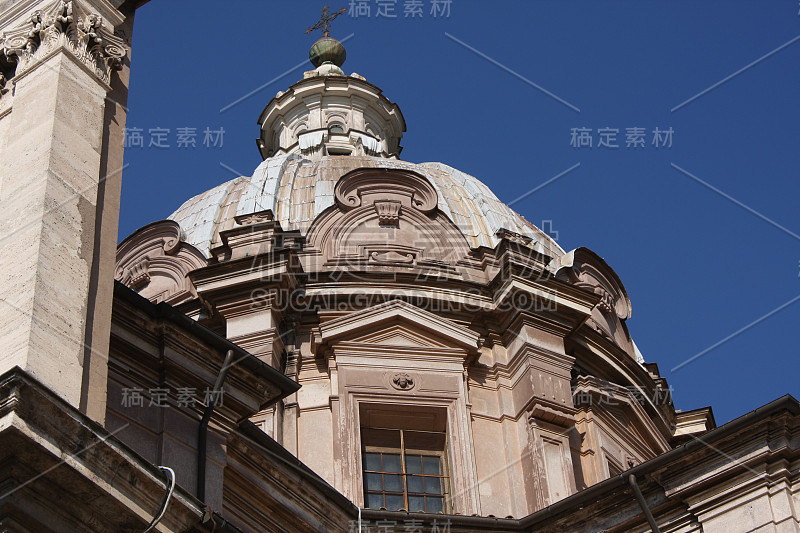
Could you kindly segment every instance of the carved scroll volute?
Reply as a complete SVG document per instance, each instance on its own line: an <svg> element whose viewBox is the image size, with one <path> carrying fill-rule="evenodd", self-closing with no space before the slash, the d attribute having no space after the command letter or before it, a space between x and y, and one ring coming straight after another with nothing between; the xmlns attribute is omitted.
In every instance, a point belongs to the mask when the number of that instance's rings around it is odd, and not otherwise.
<svg viewBox="0 0 800 533"><path fill-rule="evenodd" d="M175 255L180 247L180 235L165 237L163 240L163 250L166 255Z"/></svg>
<svg viewBox="0 0 800 533"><path fill-rule="evenodd" d="M336 185L335 190L336 201L341 208L348 210L367 205L375 204L379 215L383 214L381 223L392 223L394 214L399 213L402 207L416 209L425 213L433 211L437 207L438 197L436 191L427 179L418 173L406 170L390 169L371 169L363 168L352 171L341 178ZM377 207L380 202L381 207Z"/></svg>

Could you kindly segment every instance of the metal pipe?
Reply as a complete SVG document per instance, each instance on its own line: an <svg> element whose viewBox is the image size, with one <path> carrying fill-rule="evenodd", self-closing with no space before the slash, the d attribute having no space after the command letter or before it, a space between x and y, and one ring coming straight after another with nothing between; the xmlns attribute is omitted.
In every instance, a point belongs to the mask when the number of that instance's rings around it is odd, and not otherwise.
<svg viewBox="0 0 800 533"><path fill-rule="evenodd" d="M242 533L242 531L232 524L224 519L222 516L215 512L211 512L208 516L201 524L208 527L209 522L212 533Z"/></svg>
<svg viewBox="0 0 800 533"><path fill-rule="evenodd" d="M158 466L161 470L167 473L169 479L167 484L165 486L166 491L163 499L161 503L159 511L150 523L147 528L143 533L148 533L153 530L157 524L161 521L166 512L167 508L175 487L175 480L176 480L174 471L170 468L165 466Z"/></svg>
<svg viewBox="0 0 800 533"><path fill-rule="evenodd" d="M644 513L651 528L652 533L660 533L660 530L647 504L639 487L634 474L630 474L628 477L628 482L631 487L638 502Z"/></svg>
<svg viewBox="0 0 800 533"><path fill-rule="evenodd" d="M226 354L224 362L213 388L210 400L202 416L199 427L198 442L197 486L197 497L201 502L205 502L205 490L206 486L205 479L206 475L207 431L208 424L215 408L217 404L217 398L222 388L223 382L230 367L234 354L233 350L228 350Z"/></svg>

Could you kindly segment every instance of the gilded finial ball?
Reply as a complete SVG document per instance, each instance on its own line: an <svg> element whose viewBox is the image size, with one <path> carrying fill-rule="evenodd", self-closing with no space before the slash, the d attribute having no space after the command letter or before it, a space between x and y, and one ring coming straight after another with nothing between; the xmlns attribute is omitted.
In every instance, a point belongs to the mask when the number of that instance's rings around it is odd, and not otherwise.
<svg viewBox="0 0 800 533"><path fill-rule="evenodd" d="M344 47L341 42L331 37L323 37L313 44L309 52L309 57L312 64L317 68L324 63L332 63L338 67L342 66L346 59L346 52Z"/></svg>

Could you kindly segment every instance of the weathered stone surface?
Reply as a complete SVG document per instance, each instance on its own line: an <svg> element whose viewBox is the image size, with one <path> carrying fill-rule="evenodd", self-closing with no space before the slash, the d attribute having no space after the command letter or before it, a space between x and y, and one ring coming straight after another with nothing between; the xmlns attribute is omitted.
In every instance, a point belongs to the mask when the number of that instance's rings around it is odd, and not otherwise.
<svg viewBox="0 0 800 533"><path fill-rule="evenodd" d="M0 261L0 319L2 329L0 341L4 347L1 364L6 369L16 365L29 371L74 405L80 404L84 356L84 341L92 264L103 124L105 88L67 53L58 52L16 82L14 109L9 117L8 142L0 164L0 225L3 229L4 253Z"/></svg>
<svg viewBox="0 0 800 533"><path fill-rule="evenodd" d="M114 95L119 99L106 110L106 96L113 71L124 67L121 60L127 54L123 40L113 34L115 24L122 24L123 16L105 1L76 1L20 2L0 11L1 45L6 63L14 66L13 78L0 96L0 225L5 253L0 262L0 342L4 346L0 369L20 366L48 384L64 398L100 422L105 413L106 357L110 314L96 309L110 304L112 261L109 248L116 240L121 168L111 169L107 165L121 162L120 137L125 115L123 102L127 93L127 64L122 78L114 77Z"/></svg>

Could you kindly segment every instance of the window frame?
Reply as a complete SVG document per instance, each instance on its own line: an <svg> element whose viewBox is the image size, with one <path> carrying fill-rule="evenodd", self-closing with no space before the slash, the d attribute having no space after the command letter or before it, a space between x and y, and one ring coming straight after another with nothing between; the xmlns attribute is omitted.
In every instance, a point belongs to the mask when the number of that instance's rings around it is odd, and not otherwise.
<svg viewBox="0 0 800 533"><path fill-rule="evenodd" d="M370 494L381 495L383 504L380 508L384 508L388 510L404 510L408 512L418 512L449 513L452 505L450 491L450 470L447 455L447 431L436 431L412 429L365 426L361 426L362 447L362 473L363 477L362 488L365 509L367 507ZM400 455L401 472L390 472L385 470L381 459L381 470L367 470L366 453L372 453ZM438 457L440 466L440 474L410 473L407 470L406 456ZM382 477L381 491L367 489L367 474L390 475L397 475L401 477L402 485L402 492L385 490ZM400 447L370 445L364 437L364 430L394 431L400 434ZM441 449L427 449L406 447L406 433L412 433L442 437ZM441 493L426 493L424 483L426 478L436 478L440 480ZM387 495L401 495L403 499L403 507L399 509L387 509L386 504ZM423 492L410 492L408 485L408 476L416 476L423 479ZM424 497L424 510L409 511L409 497ZM428 511L427 497L442 498L442 511Z"/></svg>

